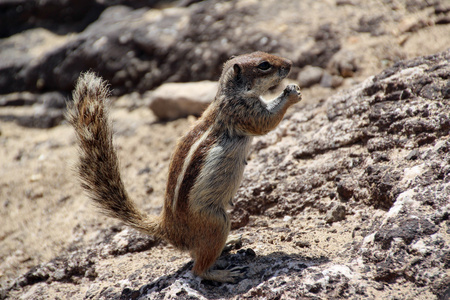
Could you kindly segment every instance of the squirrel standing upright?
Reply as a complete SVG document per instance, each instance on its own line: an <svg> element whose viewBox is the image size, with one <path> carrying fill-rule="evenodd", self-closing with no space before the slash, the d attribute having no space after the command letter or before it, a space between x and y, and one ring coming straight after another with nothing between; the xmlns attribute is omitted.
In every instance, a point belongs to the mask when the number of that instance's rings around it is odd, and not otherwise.
<svg viewBox="0 0 450 300"><path fill-rule="evenodd" d="M214 100L189 132L179 140L170 163L163 210L160 216L148 216L137 208L126 192L120 174L117 154L112 142L113 136L106 103L109 92L105 82L91 73L86 73L80 76L73 94L74 103L67 113L67 119L75 129L80 154L77 169L83 187L95 203L108 215L119 219L128 225L143 232L163 239L180 249L189 251L194 260L193 273L203 278L221 282L234 282L244 274L243 269L238 267L227 270L215 270L210 268L222 252L230 230L230 220L227 209L240 184L246 163L246 159L253 136L266 134L277 126L282 119L288 107L300 101L301 95L299 87L293 84L287 86L279 96L270 102L263 101L261 96L287 76L293 64L290 60L262 52L253 53L234 57L225 63L219 82L218 92Z"/></svg>

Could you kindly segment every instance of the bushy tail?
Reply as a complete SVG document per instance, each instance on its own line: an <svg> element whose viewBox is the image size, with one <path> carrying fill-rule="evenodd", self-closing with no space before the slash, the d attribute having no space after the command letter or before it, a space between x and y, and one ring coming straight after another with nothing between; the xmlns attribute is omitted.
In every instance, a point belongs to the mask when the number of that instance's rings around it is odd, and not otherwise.
<svg viewBox="0 0 450 300"><path fill-rule="evenodd" d="M81 75L77 82L73 95L73 104L68 110L66 117L75 130L79 149L79 160L77 166L77 171L81 181L81 185L91 198L103 211L107 215L118 219L130 226L143 232L161 237L159 217L150 217L139 211L129 197L125 189L120 175L118 158L113 143L112 127L108 117L107 101L109 96L109 90L106 82L92 73L88 72Z"/></svg>

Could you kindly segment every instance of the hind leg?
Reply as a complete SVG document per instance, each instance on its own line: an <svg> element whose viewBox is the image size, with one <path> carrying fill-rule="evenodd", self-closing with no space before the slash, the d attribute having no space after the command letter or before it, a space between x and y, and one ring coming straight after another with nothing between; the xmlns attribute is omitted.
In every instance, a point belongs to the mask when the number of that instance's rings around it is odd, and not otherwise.
<svg viewBox="0 0 450 300"><path fill-rule="evenodd" d="M217 219L212 218L208 220L202 219L202 226L197 228L203 228L197 232L194 239L195 243L194 247L190 249L191 254L194 259L193 273L205 279L221 282L235 282L244 275L244 268L234 268L226 270L212 270L211 268L222 252L226 242L229 231L229 223L228 218L222 219L217 218Z"/></svg>

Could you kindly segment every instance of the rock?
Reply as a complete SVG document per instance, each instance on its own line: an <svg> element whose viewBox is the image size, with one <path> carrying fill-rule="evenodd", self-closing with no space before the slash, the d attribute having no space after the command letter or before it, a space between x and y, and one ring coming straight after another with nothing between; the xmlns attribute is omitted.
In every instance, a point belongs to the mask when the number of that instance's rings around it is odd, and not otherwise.
<svg viewBox="0 0 450 300"><path fill-rule="evenodd" d="M83 278L94 279L97 275L95 271L95 262L98 258L90 253L80 251L72 253L70 257L58 257L45 264L37 266L16 280L14 288L23 287L41 282L51 283L55 281L77 283Z"/></svg>
<svg viewBox="0 0 450 300"><path fill-rule="evenodd" d="M434 4L434 14L438 15L443 14L448 14L446 13L450 12L450 5L447 4L449 3L441 3L438 1L437 0Z"/></svg>
<svg viewBox="0 0 450 300"><path fill-rule="evenodd" d="M257 50L279 53L278 49L287 49L294 46L294 41L262 25L263 23L250 21L249 15L256 19L265 19L266 15L255 9L257 4L250 2L237 7L218 1L207 1L184 7L176 7L160 10L152 10L147 8L133 9L123 6L114 6L106 8L96 20L81 32L61 38L50 33L40 34L46 37L45 42L26 31L1 41L0 46L4 49L33 49L39 44L51 45L51 47L42 47L40 52L7 50L10 55L0 63L0 95L24 91L58 91L68 93L72 90L76 79L80 73L90 70L97 72L111 83L113 96L137 91L142 93L155 88L165 82L185 82L207 80L215 80L219 77L222 64L231 56ZM313 29L314 42L305 46L300 52L292 52L288 56L297 64L292 76L297 76L296 69L309 65L325 68L331 58L340 48L338 33L329 24ZM239 22L241 31L237 34L234 29ZM48 42L51 38L59 42ZM32 29L41 31L47 32L43 29Z"/></svg>
<svg viewBox="0 0 450 300"><path fill-rule="evenodd" d="M238 211L235 211L233 215L231 217L231 229L237 229L245 226L249 223L250 219L250 215L247 210L244 210L242 209Z"/></svg>
<svg viewBox="0 0 450 300"><path fill-rule="evenodd" d="M375 242L381 243L381 249L390 249L392 241L396 238L402 239L405 244L409 245L415 240L419 238L424 235L429 236L433 234L438 230L436 226L428 220L422 220L415 218L404 218L395 221L391 228L385 225L375 234ZM414 244L411 249L415 249Z"/></svg>
<svg viewBox="0 0 450 300"><path fill-rule="evenodd" d="M429 26L433 25L431 21L432 20L427 20L414 18L410 18L410 19L403 20L399 25L398 29L399 33L403 34L407 32L416 32L421 29Z"/></svg>
<svg viewBox="0 0 450 300"><path fill-rule="evenodd" d="M38 82L37 78L33 80L27 75L28 70L42 63L43 57L67 43L72 38L68 37L61 37L42 28L35 28L5 39L0 39L0 46L2 59L0 61L0 94L7 94L26 91L34 92L42 88L44 82Z"/></svg>
<svg viewBox="0 0 450 300"><path fill-rule="evenodd" d="M298 83L300 87L305 88L312 86L312 85L320 83L324 71L322 68L318 67L310 66L305 66L299 74L297 78Z"/></svg>
<svg viewBox="0 0 450 300"><path fill-rule="evenodd" d="M354 6L355 4L355 2L351 0L336 0L336 6L343 6L347 5Z"/></svg>
<svg viewBox="0 0 450 300"><path fill-rule="evenodd" d="M339 76L328 74L330 73L324 72L322 78L321 76L320 84L322 87L331 88L336 88L340 86L343 82L343 78Z"/></svg>
<svg viewBox="0 0 450 300"><path fill-rule="evenodd" d="M338 177L339 178L336 178L337 183L336 184L336 190L339 196L342 201L347 201L354 195L357 185L357 181L353 178L348 178L342 179Z"/></svg>
<svg viewBox="0 0 450 300"><path fill-rule="evenodd" d="M281 126L272 135L280 135L273 141L282 140L275 146L270 144L266 146L278 152L276 158L260 149L249 167L242 185L247 188L239 190L235 209L243 208L252 213L264 213L268 207L272 207L269 214L282 216L298 211L309 205L319 205L312 194L320 191L320 195L330 195L336 193L335 187L327 183L340 175L349 178L358 178L353 190L358 192L353 195L354 201L361 201L378 208L389 209L400 194L409 188L410 180L404 180L404 169L410 167L410 160L403 159L413 148L423 152L435 143L444 141L450 129L449 101L436 101L437 98L446 99L450 52L446 51L432 56L401 62L345 93L340 93L330 98L325 104L326 114L320 113L324 108L317 108L317 112L312 112L313 117L307 122L301 112L292 116L290 125ZM447 165L439 153L427 150L430 156L422 156L414 161L415 166L426 162L431 176L446 176L436 174L436 169L447 170ZM273 181L274 175L285 180L276 183L276 190L284 191L283 196L271 191L262 194L256 203L254 191L261 190L264 183ZM298 168L291 164L291 159L302 161ZM393 151L403 151L405 154L392 158ZM305 206L296 205L299 198L304 202ZM288 149L293 156L288 158L286 153L284 149ZM280 138L283 131L284 135L293 138ZM289 169L289 175L281 172ZM286 180L290 176L296 176L291 180ZM302 143L292 143L291 139Z"/></svg>
<svg viewBox="0 0 450 300"><path fill-rule="evenodd" d="M417 159L419 155L419 151L416 149L412 150L406 157L406 159L411 160L415 160Z"/></svg>
<svg viewBox="0 0 450 300"><path fill-rule="evenodd" d="M346 213L346 209L344 205L338 204L335 203L329 210L326 215L325 219L327 223L332 223L344 220L345 218Z"/></svg>
<svg viewBox="0 0 450 300"><path fill-rule="evenodd" d="M4 95L0 95L0 106L29 106L37 104L38 105L43 105L49 108L66 108L66 101L67 97L61 93L57 92L51 92L40 94L35 94L28 92L21 92Z"/></svg>
<svg viewBox="0 0 450 300"><path fill-rule="evenodd" d="M149 107L160 120L172 120L190 115L199 116L214 99L217 92L218 85L217 82L205 81L200 82L184 83L167 83L162 85L155 90L144 95L149 101Z"/></svg>
<svg viewBox="0 0 450 300"><path fill-rule="evenodd" d="M152 236L142 234L132 230L126 228L113 236L111 242L108 246L110 247L109 253L115 256L119 255L123 255L127 253L130 253L146 251L159 244L159 240Z"/></svg>
<svg viewBox="0 0 450 300"><path fill-rule="evenodd" d="M338 75L345 78L352 77L358 68L356 61L355 55L352 51L346 50L341 50L334 55L328 63L327 70L331 73L329 74Z"/></svg>
<svg viewBox="0 0 450 300"><path fill-rule="evenodd" d="M35 108L33 113L28 115L24 115L12 118L16 119L18 124L25 127L36 128L50 128L59 125L65 120L64 113L61 109L57 109L47 108L43 106L40 106Z"/></svg>
<svg viewBox="0 0 450 300"><path fill-rule="evenodd" d="M315 30L317 31L310 33L314 38L314 43L310 43L309 47L301 52L300 57L295 61L295 65L301 68L308 65L317 66L325 69L333 55L341 49L341 44L338 37L338 32L336 27L331 26L331 24L324 24Z"/></svg>
<svg viewBox="0 0 450 300"><path fill-rule="evenodd" d="M444 16L436 18L435 24L437 25L441 25L450 24L450 16Z"/></svg>
<svg viewBox="0 0 450 300"><path fill-rule="evenodd" d="M405 5L406 9L410 11L415 11L422 10L433 5L437 7L440 6L438 1L423 2L419 0L410 0L405 3ZM433 3L434 2L436 3Z"/></svg>
<svg viewBox="0 0 450 300"><path fill-rule="evenodd" d="M152 237L127 229L123 230L119 227L113 227L108 230L99 232L95 243L89 247L78 249L79 247L76 243L70 246L69 254L60 256L51 260L50 262L38 265L17 279L11 289L16 289L34 285L41 282L48 284L58 282L77 284L84 280L92 281L97 277L96 266L100 258L110 254L114 256L124 255L128 253L140 252L145 251L159 244L159 241Z"/></svg>
<svg viewBox="0 0 450 300"><path fill-rule="evenodd" d="M250 21L244 25L241 17L248 14L256 4L245 5L237 9L226 3L222 5L219 1L211 1L185 7L175 7L162 10L151 10L147 8L133 9L123 6L113 6L104 10L98 19L81 32L70 36L57 43L46 43L53 46L34 53L30 51L23 55L11 50L11 57L0 62L0 94L5 94L22 91L58 91L69 92L73 89L74 83L80 73L90 70L97 72L112 85L114 96L135 91L142 93L155 88L165 82L185 82L207 80L214 80L219 77L222 64L232 55L244 53L254 49L270 52L275 52L280 47L276 37L268 29L261 30ZM28 31L2 41L6 50L11 45L14 50L15 40L21 39L25 48L31 48L40 43L39 39L27 40ZM246 30L237 35L233 29L238 22Z"/></svg>
<svg viewBox="0 0 450 300"><path fill-rule="evenodd" d="M385 33L384 32L384 31L380 25L385 21L385 17L382 15L375 16L371 15L372 16L364 16L359 19L359 25L357 29L356 27L356 31L360 32L364 32L371 33L371 35L375 36L379 36Z"/></svg>
<svg viewBox="0 0 450 300"><path fill-rule="evenodd" d="M27 106L32 105L38 102L37 96L33 94L28 92L23 92L21 93L14 93L6 95L0 95L0 106Z"/></svg>
<svg viewBox="0 0 450 300"><path fill-rule="evenodd" d="M345 249L355 252L349 256L362 261L362 266L374 272L368 272L368 282L380 282L391 285L405 280L416 287L429 287L440 278L448 279L444 266L448 265L449 246L442 234L448 218L446 213L450 197L450 158L448 134L450 130L450 103L447 99L447 84L450 71L450 49L444 52L399 63L348 91L333 96L325 102L326 113L319 112L325 107L318 107L312 118L301 116L305 111L296 113L277 131L271 134L279 137L267 145L255 154L247 167L243 183L244 188L239 190L234 211L245 209L251 214L261 214L280 217L314 209L324 214L324 219L330 223L346 217L347 221L353 217L345 212L362 204L379 208L368 214L382 213L380 217L364 217L362 226L370 219L375 223L358 231L365 239ZM309 292L321 295L324 291L323 286L313 282L306 287ZM336 194L346 202L344 206L336 203L330 211L329 197ZM263 189L263 182L276 182L276 188L263 193L252 193ZM354 278L346 283L359 289L363 287ZM432 291L437 295L444 295L448 291L440 287Z"/></svg>
<svg viewBox="0 0 450 300"><path fill-rule="evenodd" d="M16 1L2 1L0 4L0 39L27 29L35 27L44 27L53 30L62 32L71 31L79 31L96 19L104 7L96 1L60 0L38 1L14 0Z"/></svg>
<svg viewBox="0 0 450 300"><path fill-rule="evenodd" d="M68 98L68 96L58 92L48 92L46 93L40 94L38 99L38 103L41 103L44 107L49 108L62 109L66 108L66 102Z"/></svg>
<svg viewBox="0 0 450 300"><path fill-rule="evenodd" d="M64 119L64 115L63 110L66 106L66 100L68 97L58 92L52 92L40 94L35 94L27 92L23 92L19 93L16 93L0 96L0 106L33 106L19 114L4 114L0 116L0 119L11 121L16 121L20 126L35 128L50 128L59 125Z"/></svg>
<svg viewBox="0 0 450 300"><path fill-rule="evenodd" d="M99 0L95 1L79 0L57 0L37 1L16 0L12 1L4 1L0 3L0 39L31 28L39 27L48 29L59 34L63 34L69 32L80 32L97 19L103 10L109 6L122 5L126 5L133 8L154 7L165 0L138 0L134 1L114 0Z"/></svg>

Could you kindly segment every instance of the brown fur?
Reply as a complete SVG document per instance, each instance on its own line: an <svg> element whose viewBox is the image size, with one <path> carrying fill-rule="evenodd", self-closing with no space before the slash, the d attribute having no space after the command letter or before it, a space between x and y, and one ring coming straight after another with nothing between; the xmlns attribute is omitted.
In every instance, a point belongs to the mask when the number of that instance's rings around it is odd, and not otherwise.
<svg viewBox="0 0 450 300"><path fill-rule="evenodd" d="M74 102L66 117L75 129L80 151L78 171L82 186L93 200L107 215L120 219L125 223L141 231L164 239L181 249L189 250L195 261L193 272L206 279L227 282L233 282L244 274L240 268L228 270L210 270L212 266L224 247L230 230L230 221L226 210L241 181L247 154L253 135L265 134L274 128L281 120L289 106L299 101L301 97L297 86L289 85L279 97L268 103L261 101L260 96L287 76L291 67L289 60L261 52L257 52L230 59L224 66L216 98L204 113L197 123L178 143L171 160L163 211L160 216L148 216L139 211L128 196L120 176L117 154L112 142L112 132L108 117L107 103L108 89L103 81L91 73L83 74L78 81L73 96Z"/></svg>

